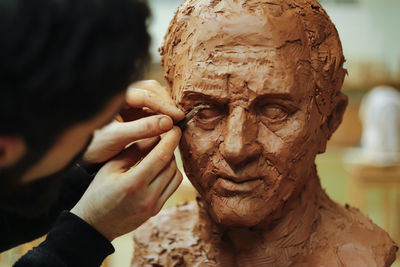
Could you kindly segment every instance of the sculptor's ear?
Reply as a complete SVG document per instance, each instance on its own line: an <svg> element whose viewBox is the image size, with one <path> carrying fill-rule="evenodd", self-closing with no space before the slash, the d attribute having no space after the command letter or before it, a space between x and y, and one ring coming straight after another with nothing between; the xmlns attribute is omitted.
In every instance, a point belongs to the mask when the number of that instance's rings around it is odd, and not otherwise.
<svg viewBox="0 0 400 267"><path fill-rule="evenodd" d="M0 136L0 168L9 166L17 162L24 154L26 149L25 144L22 138L18 137Z"/></svg>
<svg viewBox="0 0 400 267"><path fill-rule="evenodd" d="M348 104L348 97L342 93L340 93L340 95L335 98L335 105L331 113L327 118L323 125L322 126L323 132L326 137L324 139L322 136L319 148L319 153L324 153L326 149L326 146L327 142L340 125L342 121L344 113Z"/></svg>

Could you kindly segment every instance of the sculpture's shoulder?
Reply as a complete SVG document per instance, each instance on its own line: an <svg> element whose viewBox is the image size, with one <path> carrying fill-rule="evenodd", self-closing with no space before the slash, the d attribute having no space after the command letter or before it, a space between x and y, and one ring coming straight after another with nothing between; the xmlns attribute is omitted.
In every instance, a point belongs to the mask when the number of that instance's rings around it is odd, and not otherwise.
<svg viewBox="0 0 400 267"><path fill-rule="evenodd" d="M382 229L373 223L366 215L362 214L359 210L348 205L344 207L333 202L326 201L321 205L319 210L320 216L320 222L310 241L311 251L309 262L315 262L310 266L323 266L327 267L346 266L375 266L379 267L390 266L394 262L398 248L387 233Z"/></svg>
<svg viewBox="0 0 400 267"><path fill-rule="evenodd" d="M163 241L163 239L168 239L175 238L175 241L182 242L182 235L186 237L187 234L192 232L195 226L197 219L198 208L195 202L188 203L184 202L177 205L177 206L161 211L158 215L153 217L135 231L135 239L137 239L138 243L157 242Z"/></svg>
<svg viewBox="0 0 400 267"><path fill-rule="evenodd" d="M198 218L198 205L194 202L179 204L175 207L163 211L151 219L135 231L135 249L133 261L133 266L183 266L193 261L196 257L202 255L194 255L200 250L195 248L200 245L199 238L195 234L195 229Z"/></svg>

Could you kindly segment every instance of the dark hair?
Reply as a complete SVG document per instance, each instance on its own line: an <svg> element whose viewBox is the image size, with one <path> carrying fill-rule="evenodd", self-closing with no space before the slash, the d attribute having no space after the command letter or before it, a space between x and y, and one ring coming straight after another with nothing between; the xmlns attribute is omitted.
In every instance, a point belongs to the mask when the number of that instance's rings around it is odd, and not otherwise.
<svg viewBox="0 0 400 267"><path fill-rule="evenodd" d="M116 95L124 91L129 84L140 77L148 60L150 38L146 27L150 12L145 1L135 0L1 0L0 8L0 135L17 135L23 137L28 146L40 143L49 145L67 128L75 124L92 118Z"/></svg>

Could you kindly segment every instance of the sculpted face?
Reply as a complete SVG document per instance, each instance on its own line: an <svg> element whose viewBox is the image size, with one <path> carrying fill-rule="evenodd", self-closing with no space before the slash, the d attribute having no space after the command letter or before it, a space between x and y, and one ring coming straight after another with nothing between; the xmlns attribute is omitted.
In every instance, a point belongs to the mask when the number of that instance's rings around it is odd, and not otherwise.
<svg viewBox="0 0 400 267"><path fill-rule="evenodd" d="M300 191L314 168L314 160L319 149L321 137L325 143L329 137L319 131L323 118L314 102L315 84L312 78L310 53L302 25L290 11L278 17L237 14L221 16L201 22L194 32L187 59L178 61L172 91L172 95L180 107L187 112L198 104L207 104L211 107L203 110L186 126L180 146L186 174L207 204L210 212L215 221L226 226L256 226L272 220L271 215L279 211L294 192Z"/></svg>

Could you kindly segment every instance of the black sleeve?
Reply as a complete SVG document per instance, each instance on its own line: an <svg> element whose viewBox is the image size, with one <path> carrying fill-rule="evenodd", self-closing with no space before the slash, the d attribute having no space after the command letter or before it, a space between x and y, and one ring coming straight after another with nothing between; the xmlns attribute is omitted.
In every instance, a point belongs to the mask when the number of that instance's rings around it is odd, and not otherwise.
<svg viewBox="0 0 400 267"><path fill-rule="evenodd" d="M42 214L34 219L30 219L5 211L0 211L0 252L4 251L24 243L29 242L47 233L58 217L63 210L70 210L79 200L88 187L94 176L81 167L75 166L68 171L64 181L60 189L58 200L48 213Z"/></svg>
<svg viewBox="0 0 400 267"><path fill-rule="evenodd" d="M64 211L57 220L55 225L49 233L45 241L37 247L30 251L19 260L14 266L17 267L23 267L27 266L32 267L68 267L76 266L89 267L100 266L103 261L106 257L114 252L114 248L108 240L91 226L77 216L69 212Z"/></svg>

